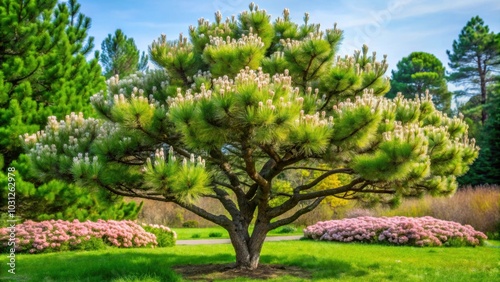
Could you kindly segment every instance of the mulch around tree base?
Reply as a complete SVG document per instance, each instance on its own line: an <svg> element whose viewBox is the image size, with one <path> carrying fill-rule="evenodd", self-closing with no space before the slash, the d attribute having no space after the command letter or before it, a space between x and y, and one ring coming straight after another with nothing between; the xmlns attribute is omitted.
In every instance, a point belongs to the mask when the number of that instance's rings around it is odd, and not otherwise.
<svg viewBox="0 0 500 282"><path fill-rule="evenodd" d="M172 269L186 279L200 281L210 281L222 279L232 279L240 277L245 277L253 279L260 279L264 280L272 278L276 278L287 275L307 279L312 278L311 273L298 267L279 265L261 264L257 269L253 270L235 268L235 263L230 264L215 264L193 265L184 265L174 266Z"/></svg>

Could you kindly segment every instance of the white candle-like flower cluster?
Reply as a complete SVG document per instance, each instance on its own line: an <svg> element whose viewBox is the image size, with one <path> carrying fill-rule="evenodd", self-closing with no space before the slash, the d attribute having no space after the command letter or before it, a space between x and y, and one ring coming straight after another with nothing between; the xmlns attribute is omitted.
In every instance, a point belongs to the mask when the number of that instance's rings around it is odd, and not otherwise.
<svg viewBox="0 0 500 282"><path fill-rule="evenodd" d="M130 101L126 98L124 94L116 94L113 96L113 100L115 105L124 105L129 103L132 102L132 103L149 104L150 107L154 108L157 104L153 97L143 97L144 91L141 89L138 90L134 91L130 98ZM138 94L138 96L135 95Z"/></svg>
<svg viewBox="0 0 500 282"><path fill-rule="evenodd" d="M118 131L118 125L114 123L109 122L105 122L98 127L97 132L97 139L100 140L105 140L109 138L111 136L115 136L115 135ZM119 142L129 142L131 141L130 137L123 137L122 135Z"/></svg>
<svg viewBox="0 0 500 282"><path fill-rule="evenodd" d="M308 114L304 114L304 110L300 110L300 118L296 120L295 121L296 124L307 124L317 126L333 126L333 117L331 116L326 117L326 113L325 111L319 112L317 112L313 115Z"/></svg>
<svg viewBox="0 0 500 282"><path fill-rule="evenodd" d="M192 78L189 78L193 81L195 81L199 79L203 79L210 80L212 79L212 75L210 71L204 71L198 70L198 73L192 76ZM192 89L196 89L197 86L196 83L193 83L191 86Z"/></svg>
<svg viewBox="0 0 500 282"><path fill-rule="evenodd" d="M155 153L153 157L154 161L153 162L154 165L157 166L167 161L167 157L168 155L168 160L169 160L176 163L177 159L174 152L174 149L171 145L169 149L167 156L164 149L165 148L162 148L155 150ZM191 164L197 166L205 167L205 161L201 156L195 157L195 155L191 153L189 160L185 158L183 158L182 163L183 166L188 166L186 165ZM147 161L149 163L151 162L151 158L148 158Z"/></svg>
<svg viewBox="0 0 500 282"><path fill-rule="evenodd" d="M425 129L426 135L430 135L433 139L438 140L450 140L451 144L460 148L464 148L468 147L472 149L476 149L476 140L473 138L469 139L468 134L464 134L460 137L451 138L448 126L443 125L438 127L426 127ZM456 118L457 120L460 118Z"/></svg>
<svg viewBox="0 0 500 282"><path fill-rule="evenodd" d="M462 144L465 148L466 147L476 148L476 142L475 138L468 139L468 135L464 135L463 141L458 144Z"/></svg>
<svg viewBox="0 0 500 282"><path fill-rule="evenodd" d="M391 106L392 102L382 97L378 97L373 95L373 89L369 90L365 90L363 95L355 97L353 102L349 97L344 101L339 103L338 105L333 105L333 111L340 115L346 110L367 106L371 108L372 113L374 113L378 110L382 110L386 108Z"/></svg>
<svg viewBox="0 0 500 282"><path fill-rule="evenodd" d="M414 104L418 106L426 102L432 102L432 96L427 89L424 94L416 94L414 98L415 99L410 100L405 98L401 92L398 92L394 100L395 103L405 105L410 103Z"/></svg>
<svg viewBox="0 0 500 282"><path fill-rule="evenodd" d="M88 152L84 154L80 153L75 157L73 158L73 162L76 164L87 164L85 165L95 164L98 162L98 158L97 156L93 156L91 159Z"/></svg>
<svg viewBox="0 0 500 282"><path fill-rule="evenodd" d="M167 41L167 46L168 44L170 48L169 47L168 57L174 57L177 53L190 52L192 51L192 44L190 43L189 42L187 37L184 37L182 33L180 33L179 36L178 40L175 41L171 43ZM161 36L164 37L163 33ZM166 40L166 35L165 38Z"/></svg>
<svg viewBox="0 0 500 282"><path fill-rule="evenodd" d="M192 94L192 90L191 89L187 89L185 95L182 95L182 89L180 88L177 89L177 94L175 98L169 97L167 99L167 103L172 107L183 104L184 103L192 103L196 101L198 101L202 99L210 99L212 95L212 91L211 90L207 90L204 84L203 83L200 87L200 93L196 93Z"/></svg>
<svg viewBox="0 0 500 282"><path fill-rule="evenodd" d="M127 99L126 99L124 94L116 94L113 96L114 104L117 105L124 104L128 103Z"/></svg>
<svg viewBox="0 0 500 282"><path fill-rule="evenodd" d="M231 18L227 17L223 23L222 20L222 14L218 10L215 15L216 24L212 24L207 20L203 18L198 19L198 26L199 30L203 30L210 34L215 35L220 35L230 33L232 30L232 26L237 24L235 15L231 16ZM190 33L193 34L196 32L196 27L190 24L189 29ZM202 33L198 36L203 37L206 35Z"/></svg>
<svg viewBox="0 0 500 282"><path fill-rule="evenodd" d="M319 25L316 25L317 29L316 32L310 32L305 38L301 40L297 40L289 38L283 39L280 40L280 44L286 48L287 49L291 49L299 47L305 44L309 41L314 40L322 40L323 36L323 32L319 30Z"/></svg>
<svg viewBox="0 0 500 282"><path fill-rule="evenodd" d="M395 121L395 126L393 131L386 132L382 133L383 138L385 141L398 140L405 141L411 143L417 140L422 140L420 141L427 140L425 136L424 131L418 124L414 123L404 125L399 121ZM390 122L387 119L386 122Z"/></svg>
<svg viewBox="0 0 500 282"><path fill-rule="evenodd" d="M274 96L274 92L273 88L278 86L285 90L292 92L295 96L299 94L299 87L292 87L292 79L289 75L289 71L285 70L283 74L275 74L271 78L269 74L263 72L260 67L255 71L247 67L244 69L240 70L235 79L235 84L240 85L252 84L256 84L259 91L266 89L269 93L272 98ZM214 81L214 84L227 87L227 82L224 78L222 81Z"/></svg>
<svg viewBox="0 0 500 282"><path fill-rule="evenodd" d="M142 73L131 74L124 79L120 79L118 75L116 75L107 80L107 86L108 88L106 92L101 91L90 98L91 103L98 109L103 112L108 112L117 104L126 104L127 102L135 102L144 103L147 99L152 106L160 107L164 104L154 99L159 90L164 90L169 84L167 80L161 81L159 87L150 85L161 75L167 78L166 73L162 73L159 71L155 71L154 76ZM141 96L146 98L136 98ZM152 80L153 76L155 80Z"/></svg>
<svg viewBox="0 0 500 282"><path fill-rule="evenodd" d="M48 144L43 145L39 143L37 143L35 147L35 148L32 149L30 153L35 155L37 161L40 161L42 157L47 158L56 158L58 152L57 147L54 143L49 146Z"/></svg>
<svg viewBox="0 0 500 282"><path fill-rule="evenodd" d="M236 47L240 47L249 45L253 45L259 47L264 47L264 44L259 36L252 33L247 34L249 35L242 35L242 37L238 39L232 38L228 35L225 39L221 37L215 36L209 36L210 44L207 48L209 47L218 48L225 46L229 46L233 48Z"/></svg>
<svg viewBox="0 0 500 282"><path fill-rule="evenodd" d="M171 107L173 107L185 103L192 103L204 99L210 99L214 94L222 96L226 95L226 93L231 93L235 92L238 85L256 84L258 91L267 91L270 98L273 98L275 93L275 87L279 87L292 93L292 97L298 97L294 100L302 105L304 98L298 96L300 91L298 87L292 88L292 79L288 74L288 70L285 70L285 74L276 74L271 78L269 74L263 72L260 67L256 70L252 70L248 67L239 71L234 80L233 80L226 76L213 79L212 82L214 90L207 90L203 83L200 87L200 92L193 94L192 89L187 89L184 95L182 93L182 89L178 87L176 97L172 98L168 96L167 101ZM264 104L270 108L276 109L277 105L273 105L273 100L271 99L259 103L259 108L263 108ZM284 107L290 107L293 103L290 101L285 102L285 98L281 97L279 106Z"/></svg>
<svg viewBox="0 0 500 282"><path fill-rule="evenodd" d="M64 120L58 121L56 117L52 116L48 118L48 123L44 129L32 135L26 134L19 137L31 148L29 154L37 161L45 160L60 161L58 154L65 153L74 153L80 151L82 146L85 147L90 143L92 137L100 126L99 121L92 118L85 119L82 113L77 114L73 113L66 116Z"/></svg>
<svg viewBox="0 0 500 282"><path fill-rule="evenodd" d="M205 167L205 161L201 156L195 157L195 155L193 154L191 154L189 160L185 158L183 158L183 163L182 161L183 166L187 166L188 164L197 165L203 167Z"/></svg>
<svg viewBox="0 0 500 282"><path fill-rule="evenodd" d="M109 78L106 82L109 86L113 86L118 85L120 81L119 74L115 74L115 75Z"/></svg>
<svg viewBox="0 0 500 282"><path fill-rule="evenodd" d="M48 116L48 123L45 128L45 130L41 130L34 134L30 134L26 133L19 137L28 145L34 145L37 143L51 143L60 141L58 137L62 133L66 133L70 132L73 136L69 136L75 139L78 137L89 137L89 129L97 127L98 121L92 118L85 119L83 116L83 113L76 114L72 112L70 115L66 115L64 120L58 121L55 116Z"/></svg>

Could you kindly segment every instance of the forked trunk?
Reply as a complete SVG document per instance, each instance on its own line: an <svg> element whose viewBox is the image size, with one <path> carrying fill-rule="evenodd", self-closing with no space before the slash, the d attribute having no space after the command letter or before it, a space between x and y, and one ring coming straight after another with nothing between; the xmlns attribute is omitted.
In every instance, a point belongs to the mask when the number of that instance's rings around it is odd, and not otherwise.
<svg viewBox="0 0 500 282"><path fill-rule="evenodd" d="M245 239L246 235L242 232L229 232L232 244L234 248L236 256L236 268L243 268L252 270L257 268L259 264L261 250L266 237L267 231L264 229L259 230L257 226L250 238Z"/></svg>

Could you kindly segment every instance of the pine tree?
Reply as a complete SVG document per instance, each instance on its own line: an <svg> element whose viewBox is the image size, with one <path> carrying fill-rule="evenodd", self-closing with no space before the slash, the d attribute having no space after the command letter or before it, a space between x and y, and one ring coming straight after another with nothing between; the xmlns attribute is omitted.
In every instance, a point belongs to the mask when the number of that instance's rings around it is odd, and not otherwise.
<svg viewBox="0 0 500 282"><path fill-rule="evenodd" d="M126 36L121 29L117 29L114 35L108 34L108 38L104 39L101 45L102 52L100 56L100 60L104 68L104 73L107 78L116 75L120 75L121 77L125 77L137 71L143 71L147 69L148 57L144 52L140 53L133 39Z"/></svg>
<svg viewBox="0 0 500 282"><path fill-rule="evenodd" d="M3 0L0 5L0 156L1 210L6 210L7 178L4 172L9 166L16 169L16 176L17 215L36 219L40 216L65 216L69 219L77 218L86 219L67 210L71 208L87 209L78 213L85 214L99 202L97 195L90 195L90 202L84 199L82 192L77 188L56 181L45 184L31 178L28 158L21 154L23 150L20 135L27 133L35 133L45 125L49 116L63 118L71 112L82 112L88 115L94 115L90 101L90 95L106 88L97 57L87 61L86 56L90 54L93 48L93 38L86 35L92 21L79 12L80 6L75 0L71 0L66 3L59 3L55 0L38 1L30 0L17 1ZM117 209L112 204L95 210L102 211ZM54 200L58 193L68 195L64 200ZM48 214L41 210L41 206L53 212ZM127 212L127 216L133 216L133 213Z"/></svg>
<svg viewBox="0 0 500 282"><path fill-rule="evenodd" d="M469 96L479 95L481 107L481 125L485 123L487 119L487 112L485 108L488 98L488 85L495 80L495 74L500 68L500 33L496 34L494 32L490 32L489 28L479 16L476 16L471 19L462 30L458 39L453 41L452 51L447 50L448 57L450 61L449 66L453 71L449 78L451 82L468 86L467 90L460 93L465 93Z"/></svg>
<svg viewBox="0 0 500 282"><path fill-rule="evenodd" d="M397 63L397 70L392 70L391 89L386 96L389 98L395 98L399 92L404 93L405 98L411 98L417 95L423 95L427 89L433 97L433 101L437 109L446 112L450 112L452 92L448 91L447 84L445 77L445 69L442 63L438 58L431 54L423 52L412 52L409 56L405 57Z"/></svg>
<svg viewBox="0 0 500 282"><path fill-rule="evenodd" d="M477 160L472 165L467 173L458 179L461 185L469 185L500 184L500 112L497 110L500 109L500 79L492 86L490 100L486 107L486 109L489 114L486 124L482 127L478 135L478 144L481 149Z"/></svg>
<svg viewBox="0 0 500 282"><path fill-rule="evenodd" d="M391 100L383 97L389 89L389 82L383 77L387 67L385 59L378 61L375 53L369 54L366 46L352 56L339 57L336 52L343 34L337 27L322 31L319 25L309 23L308 14L301 26L291 22L288 10L273 22L266 12L251 3L250 10L224 22L218 12L214 24L202 19L190 29L190 39L182 37L172 43L162 36L150 46L151 59L164 69L131 76L125 80L109 79L107 91L92 97L92 103L100 114L99 120L72 114L63 121L52 118L43 132L24 138L34 165L43 179L56 178L90 187L99 187L120 195L174 203L227 229L235 250L237 267L253 269L258 266L262 246L267 233L271 230L290 223L318 206L327 196L387 202L428 193L435 195L450 195L456 190L455 175L463 175L477 155L477 148L466 136L467 126L460 118L450 118L436 110L429 96L408 100L401 96ZM290 171L318 171L318 167L327 167L320 175L290 189L281 183L283 174ZM209 212L196 204L205 198L217 199L227 211L227 215ZM315 189L323 180L334 175L347 179L347 183L337 187ZM279 184L281 192L276 191L274 183Z"/></svg>

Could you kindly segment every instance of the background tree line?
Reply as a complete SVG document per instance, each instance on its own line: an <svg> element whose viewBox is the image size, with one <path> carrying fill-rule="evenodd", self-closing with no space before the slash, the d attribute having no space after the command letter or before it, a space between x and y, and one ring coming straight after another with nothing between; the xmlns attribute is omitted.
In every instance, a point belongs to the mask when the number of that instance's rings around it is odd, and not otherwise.
<svg viewBox="0 0 500 282"><path fill-rule="evenodd" d="M391 90L386 96L395 97L396 93L401 92L407 97L415 95L420 95L426 91L433 95L433 99L437 107L448 114L459 112L463 114L469 126L469 135L476 138L481 149L479 156L467 174L459 178L459 182L463 185L500 184L500 142L498 106L500 83L500 34L489 30L489 28L479 16L474 16L461 31L457 39L453 42L451 50L447 50L450 72L447 73L442 63L432 54L421 52L414 52L397 63L397 69L392 71ZM448 83L459 86L460 90L450 92L447 87ZM454 98L456 108L450 107Z"/></svg>
<svg viewBox="0 0 500 282"><path fill-rule="evenodd" d="M96 115L90 103L90 96L105 89L105 77L118 74L124 76L147 68L147 55L140 56L133 39L127 38L119 29L102 42L102 53L94 52L94 38L87 35L91 24L91 19L80 13L80 5L76 0L60 3L56 0L45 0L41 1L29 0L18 1L2 0L0 4L0 186L2 190L0 197L0 210L5 211L7 207L7 167L13 167L17 170L16 185L16 214L23 218L37 219L62 218L71 220L77 218L81 220L104 218L114 219L135 218L141 206L134 203L124 203L119 197L103 190L90 191L73 184L68 184L55 180L48 182L40 182L30 170L30 163L25 154L19 136L28 133L33 133L41 129L46 123L49 116L55 116L61 119L73 112L81 112L88 116ZM104 69L99 64L99 58Z"/></svg>

